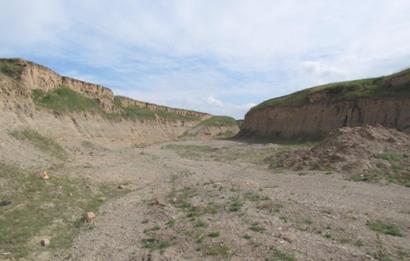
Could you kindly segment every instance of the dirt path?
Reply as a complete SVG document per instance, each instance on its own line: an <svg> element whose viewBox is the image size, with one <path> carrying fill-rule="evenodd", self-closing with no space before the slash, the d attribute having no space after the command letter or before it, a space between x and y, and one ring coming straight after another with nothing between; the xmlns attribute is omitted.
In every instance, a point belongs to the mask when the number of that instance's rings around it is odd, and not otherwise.
<svg viewBox="0 0 410 261"><path fill-rule="evenodd" d="M297 172L269 169L263 161L266 153L278 149L277 145L250 145L227 141L208 141L204 142L179 142L115 151L96 149L78 152L72 164L67 167L66 174L86 176L97 182L123 183L131 192L125 196L107 203L100 209L94 228L81 233L75 240L71 248L58 254L59 260L272 260L405 260L410 257L410 188L396 185L381 185L343 180L337 173L314 172Z"/></svg>

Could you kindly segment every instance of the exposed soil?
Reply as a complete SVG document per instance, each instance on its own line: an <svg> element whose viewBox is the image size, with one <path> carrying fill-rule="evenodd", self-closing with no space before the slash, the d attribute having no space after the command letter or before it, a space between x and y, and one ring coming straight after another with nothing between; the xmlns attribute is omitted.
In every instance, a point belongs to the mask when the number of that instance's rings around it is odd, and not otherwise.
<svg viewBox="0 0 410 261"><path fill-rule="evenodd" d="M406 134L393 129L387 129L381 126L366 126L351 128L347 127L331 132L327 138L312 148L283 153L278 155L277 166L296 170L307 169L335 170L343 173L349 177L356 175L361 175L365 178L372 179L378 179L383 178L410 186L410 137Z"/></svg>
<svg viewBox="0 0 410 261"><path fill-rule="evenodd" d="M394 184L380 184L347 180L336 171L297 171L269 168L269 156L286 151L295 151L308 145L249 144L223 140L208 140L165 143L143 147L131 147L120 149L109 149L87 142L65 144L65 148L71 157L63 164L49 169L50 177L80 178L95 186L102 184L129 192L118 198L108 198L99 210L94 224L76 235L72 246L67 249L51 249L41 246L24 260L237 260L389 260L407 260L410 254L410 188ZM32 153L30 165L36 169L46 168L51 160L34 160L45 155ZM23 141L14 141L22 145L26 144L26 152L36 151ZM24 158L15 158L15 164L23 166ZM13 260L9 258L0 251L0 259ZM402 139L398 135L396 141Z"/></svg>
<svg viewBox="0 0 410 261"><path fill-rule="evenodd" d="M145 148L129 148L115 151L91 146L73 145L74 157L63 170L49 174L87 177L92 183L106 183L121 184L132 192L121 198L109 201L100 209L93 229L84 231L76 238L72 247L53 254L44 250L32 257L37 260L182 260L189 259L224 260L372 260L390 257L399 260L408 258L410 242L410 194L408 188L394 184L382 185L344 180L339 174L327 175L321 171L301 172L272 170L262 163L267 154L288 148L272 144L264 145L251 145L228 141L205 141L201 142L180 142L150 146ZM377 221L396 225L400 230L403 236L395 236L373 231L368 225ZM222 158L219 153L229 153L234 156Z"/></svg>

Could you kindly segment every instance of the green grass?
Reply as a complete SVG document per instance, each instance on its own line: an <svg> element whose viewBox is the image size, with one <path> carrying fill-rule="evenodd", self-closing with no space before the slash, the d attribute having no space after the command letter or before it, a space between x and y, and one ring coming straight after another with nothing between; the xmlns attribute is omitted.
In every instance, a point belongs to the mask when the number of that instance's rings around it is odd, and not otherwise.
<svg viewBox="0 0 410 261"><path fill-rule="evenodd" d="M236 197L231 199L228 207L228 210L232 212L236 212L240 211L244 203L243 203L239 197Z"/></svg>
<svg viewBox="0 0 410 261"><path fill-rule="evenodd" d="M67 158L68 156L67 152L56 142L52 139L44 136L40 134L36 131L31 129L25 129L21 130L15 130L9 133L10 135L18 140L30 142L32 145L41 151L50 155L58 159L63 160Z"/></svg>
<svg viewBox="0 0 410 261"><path fill-rule="evenodd" d="M393 152L384 152L377 155L377 158L382 159L388 161L400 161L403 157L403 156L397 153Z"/></svg>
<svg viewBox="0 0 410 261"><path fill-rule="evenodd" d="M199 125L204 126L233 126L237 125L236 121L234 118L227 116L214 116L210 118L201 122Z"/></svg>
<svg viewBox="0 0 410 261"><path fill-rule="evenodd" d="M254 223L248 228L251 230L255 232L257 232L261 233L266 230L264 227L263 227L258 223Z"/></svg>
<svg viewBox="0 0 410 261"><path fill-rule="evenodd" d="M102 112L99 102L96 100L85 97L79 93L70 89L66 87L62 86L51 91L45 92L39 89L32 90L32 97L35 104L61 113L68 112L74 112L91 111L97 113Z"/></svg>
<svg viewBox="0 0 410 261"><path fill-rule="evenodd" d="M401 237L404 235L403 234L398 226L394 224L387 224L381 221L377 220L378 221L368 222L366 224L370 229L376 232L382 233L387 235L398 236L396 237Z"/></svg>
<svg viewBox="0 0 410 261"><path fill-rule="evenodd" d="M270 250L270 255L264 260L269 261L296 261L296 259L293 254L287 253L275 247L272 247Z"/></svg>
<svg viewBox="0 0 410 261"><path fill-rule="evenodd" d="M160 250L161 251L171 246L172 244L172 242L167 240L162 240L154 237L150 237L142 240L143 246L143 248L150 249L148 250L153 251Z"/></svg>
<svg viewBox="0 0 410 261"><path fill-rule="evenodd" d="M285 96L275 98L265 101L251 109L252 111L261 109L272 106L281 105L301 105L316 102L311 98L315 95L320 96L325 98L327 102L333 101L349 100L368 97L380 97L410 96L410 85L392 86L383 85L384 80L390 77L382 77L365 79L351 81L332 83L302 90Z"/></svg>
<svg viewBox="0 0 410 261"><path fill-rule="evenodd" d="M13 203L5 207L1 207L0 216L0 250L11 253L11 257L24 258L34 251L39 251L40 247L38 240L33 240L34 238L51 237L49 249L63 249L70 246L74 237L81 229L90 228L82 220L83 213L90 211L96 212L102 203L104 198L113 197L125 192L106 185L98 186L91 190L85 180L67 178L57 175L53 172L49 173L51 178L47 181L42 180L34 173L8 165L0 164L0 179L5 182L0 185L0 198L9 200Z"/></svg>
<svg viewBox="0 0 410 261"><path fill-rule="evenodd" d="M220 236L220 232L218 231L213 231L209 233L208 236L212 238L215 238Z"/></svg>
<svg viewBox="0 0 410 261"><path fill-rule="evenodd" d="M0 73L8 76L14 79L15 80L19 80L23 69L22 66L21 66L17 64L15 59L0 59Z"/></svg>
<svg viewBox="0 0 410 261"><path fill-rule="evenodd" d="M60 86L59 88L46 92L39 89L32 90L32 99L37 106L49 109L59 113L76 112L89 112L98 113L102 116L110 120L118 120L122 119L133 120L147 120L164 119L170 121L194 121L199 120L199 117L192 115L184 115L163 110L154 110L143 107L134 106L124 107L121 104L121 97L114 97L114 105L116 108L116 112L105 112L98 100L89 98L65 86Z"/></svg>
<svg viewBox="0 0 410 261"><path fill-rule="evenodd" d="M225 257L229 255L229 247L222 243L213 243L215 244L206 245L204 249L205 254L211 256L225 256Z"/></svg>

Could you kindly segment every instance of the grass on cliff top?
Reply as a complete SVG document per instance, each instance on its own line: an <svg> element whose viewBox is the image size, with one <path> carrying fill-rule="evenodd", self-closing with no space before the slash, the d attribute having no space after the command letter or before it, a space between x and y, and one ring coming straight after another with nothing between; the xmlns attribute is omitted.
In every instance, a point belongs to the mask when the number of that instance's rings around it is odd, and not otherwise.
<svg viewBox="0 0 410 261"><path fill-rule="evenodd" d="M36 173L0 163L0 201L9 202L0 206L0 259L18 259L28 256L33 252L47 251L58 249L64 249L70 246L75 235L82 229L91 229L93 225L86 225L81 218L84 213L90 211L96 212L105 199L119 196L126 192L117 189L117 186L99 185L91 189L85 180L75 179L57 175L53 171L49 171L50 179L46 181L39 178ZM42 238L50 238L50 246L46 248L39 245Z"/></svg>
<svg viewBox="0 0 410 261"><path fill-rule="evenodd" d="M31 129L25 129L21 130L15 130L9 133L10 135L18 140L30 142L34 147L47 154L58 159L63 160L67 158L68 156L67 152L58 143L51 139L42 135L36 131Z"/></svg>
<svg viewBox="0 0 410 261"><path fill-rule="evenodd" d="M310 98L313 95L324 95L327 101L351 100L353 99L371 97L393 97L401 95L410 95L410 85L406 84L393 87L384 85L382 82L392 76L382 77L365 79L342 82L332 83L302 90L288 95L275 98L265 101L251 109L252 111L261 109L266 107L278 105L301 105L308 104L312 102ZM404 73L410 72L410 69L401 72Z"/></svg>
<svg viewBox="0 0 410 261"><path fill-rule="evenodd" d="M88 98L73 90L64 86L59 87L61 88L57 88L48 92L38 89L32 90L32 98L36 105L42 107L58 112L64 113L69 112L92 112L101 114L102 116L112 120L125 119L133 120L142 119L146 120L163 119L171 121L192 121L199 120L199 117L190 115L182 115L172 112L160 110L157 111L146 108L142 108L137 106L129 107L125 107L121 106L121 97L115 97L114 102L114 106L116 106L117 112L108 113L103 110L99 102L95 99Z"/></svg>
<svg viewBox="0 0 410 261"><path fill-rule="evenodd" d="M21 66L16 63L16 59L0 59L0 73L3 74L4 74L16 80L19 80L23 69Z"/></svg>
<svg viewBox="0 0 410 261"><path fill-rule="evenodd" d="M97 100L91 99L83 96L79 93L72 90L66 87L61 87L48 92L38 89L32 90L32 97L35 103L40 106L60 112L70 112L89 111L100 112L102 111L99 104Z"/></svg>
<svg viewBox="0 0 410 261"><path fill-rule="evenodd" d="M235 119L231 117L227 116L214 116L210 118L201 122L199 125L202 126L209 126L211 127L216 126L220 127L221 126L233 126L237 125L237 123Z"/></svg>

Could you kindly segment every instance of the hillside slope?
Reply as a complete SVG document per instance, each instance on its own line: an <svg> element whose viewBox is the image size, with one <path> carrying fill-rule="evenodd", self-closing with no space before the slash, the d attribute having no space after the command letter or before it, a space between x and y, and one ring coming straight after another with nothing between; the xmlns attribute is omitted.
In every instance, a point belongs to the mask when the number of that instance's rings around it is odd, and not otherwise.
<svg viewBox="0 0 410 261"><path fill-rule="evenodd" d="M0 142L6 146L10 143L7 133L16 129L33 129L46 136L68 144L79 144L83 141L88 141L105 146L117 146L146 144L175 139L192 127L196 126L202 121L212 117L208 114L187 110L179 109L138 101L125 97L115 96L111 90L102 86L58 75L57 73L43 66L27 61L19 59L0 59L0 109L1 117Z"/></svg>
<svg viewBox="0 0 410 261"><path fill-rule="evenodd" d="M410 69L389 76L353 81L329 84L308 89L285 96L268 100L253 108L247 113L241 128L240 137L265 137L273 139L316 139L324 137L329 131L342 127L350 127L366 125L375 125L379 124L389 128L395 128L402 131L410 131Z"/></svg>

